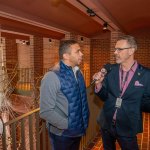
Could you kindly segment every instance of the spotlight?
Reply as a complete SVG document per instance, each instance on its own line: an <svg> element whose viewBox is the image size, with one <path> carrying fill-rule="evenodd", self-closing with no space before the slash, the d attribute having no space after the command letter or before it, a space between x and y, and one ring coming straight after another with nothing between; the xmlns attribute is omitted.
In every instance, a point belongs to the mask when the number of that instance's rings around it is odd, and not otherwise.
<svg viewBox="0 0 150 150"><path fill-rule="evenodd" d="M103 30L107 30L108 28L108 23L106 21L103 25Z"/></svg>
<svg viewBox="0 0 150 150"><path fill-rule="evenodd" d="M49 43L53 42L52 41L49 37Z"/></svg>
<svg viewBox="0 0 150 150"><path fill-rule="evenodd" d="M26 44L26 41L24 40L23 39L22 44Z"/></svg>
<svg viewBox="0 0 150 150"><path fill-rule="evenodd" d="M30 45L30 42L28 41L26 41L26 45Z"/></svg>
<svg viewBox="0 0 150 150"><path fill-rule="evenodd" d="M96 15L94 11L93 10L88 8L87 11L88 14L92 17L94 17Z"/></svg>

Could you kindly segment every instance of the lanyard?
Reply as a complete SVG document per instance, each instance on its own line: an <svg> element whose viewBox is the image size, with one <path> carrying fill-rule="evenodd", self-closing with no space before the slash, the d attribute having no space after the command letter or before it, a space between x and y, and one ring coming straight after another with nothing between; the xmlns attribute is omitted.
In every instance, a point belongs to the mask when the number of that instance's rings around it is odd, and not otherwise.
<svg viewBox="0 0 150 150"><path fill-rule="evenodd" d="M120 94L120 98L121 96L121 95L125 86L126 83L128 79L129 73L133 66L134 66L135 62L133 64L126 74L124 78L123 77L123 70L121 68L121 81Z"/></svg>
<svg viewBox="0 0 150 150"><path fill-rule="evenodd" d="M122 93L126 82L127 82L129 74L130 69L128 72L127 71L125 78L123 78L123 69L121 72L121 81L120 94Z"/></svg>

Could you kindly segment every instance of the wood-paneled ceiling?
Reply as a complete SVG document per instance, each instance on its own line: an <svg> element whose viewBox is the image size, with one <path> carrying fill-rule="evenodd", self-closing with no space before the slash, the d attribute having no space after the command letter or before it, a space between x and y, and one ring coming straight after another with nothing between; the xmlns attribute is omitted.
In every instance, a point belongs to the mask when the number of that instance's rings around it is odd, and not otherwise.
<svg viewBox="0 0 150 150"><path fill-rule="evenodd" d="M66 32L74 32L87 37L94 37L99 35L103 32L102 27L105 20L111 27L108 28L111 30L120 30L129 34L131 34L139 30L147 32L150 28L150 0L121 0L123 1L117 0L58 0L0 0L0 22L2 30L8 30L13 31L47 37L59 39L63 38ZM94 16L96 17L90 17L87 13L87 7L91 9L100 17ZM81 5L82 2L85 6Z"/></svg>

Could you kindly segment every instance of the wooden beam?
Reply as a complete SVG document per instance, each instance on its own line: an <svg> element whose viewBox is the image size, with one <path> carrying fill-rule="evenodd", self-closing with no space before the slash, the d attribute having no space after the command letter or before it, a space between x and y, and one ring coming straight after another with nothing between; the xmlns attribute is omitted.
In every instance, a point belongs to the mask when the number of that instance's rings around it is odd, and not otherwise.
<svg viewBox="0 0 150 150"><path fill-rule="evenodd" d="M35 35L43 37L46 37L56 39L60 39L64 38L65 34L63 33L62 33L48 29L41 27L36 26L26 23L15 20L9 18L1 17L0 15L0 19L1 29L8 30L12 31L17 32L28 34Z"/></svg>

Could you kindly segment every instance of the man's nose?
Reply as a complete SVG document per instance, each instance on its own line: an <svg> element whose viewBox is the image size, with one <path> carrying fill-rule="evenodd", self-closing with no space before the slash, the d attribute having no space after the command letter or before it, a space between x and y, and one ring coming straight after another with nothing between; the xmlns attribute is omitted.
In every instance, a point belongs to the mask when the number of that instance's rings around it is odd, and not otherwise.
<svg viewBox="0 0 150 150"><path fill-rule="evenodd" d="M114 50L114 54L118 54L118 50Z"/></svg>
<svg viewBox="0 0 150 150"><path fill-rule="evenodd" d="M80 50L80 55L83 56L83 54Z"/></svg>

